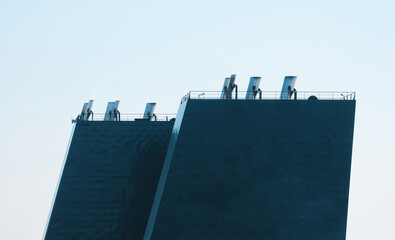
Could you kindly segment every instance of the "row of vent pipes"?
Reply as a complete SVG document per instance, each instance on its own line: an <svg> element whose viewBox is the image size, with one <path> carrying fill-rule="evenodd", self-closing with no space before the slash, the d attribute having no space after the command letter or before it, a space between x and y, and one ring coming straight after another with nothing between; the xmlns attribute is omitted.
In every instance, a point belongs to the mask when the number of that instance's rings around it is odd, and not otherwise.
<svg viewBox="0 0 395 240"><path fill-rule="evenodd" d="M280 99L290 99L294 93L295 100L297 97L297 93L295 87L296 80L297 76L285 76L280 96ZM235 97L237 100L238 88L235 83L236 75L232 73L231 77L225 79L221 94L221 99L232 99L232 93L235 88ZM251 77L249 83L246 94L245 99L255 99L258 93L261 99L262 92L259 86L261 79L261 77L255 76Z"/></svg>
<svg viewBox="0 0 395 240"><path fill-rule="evenodd" d="M296 100L296 89L294 88L297 76L285 76L280 96L281 99L290 99L294 93L294 95ZM232 93L235 88L236 100L238 91L237 86L235 83L236 75L232 73L231 77L225 79L223 87L221 94L221 99L232 99ZM120 112L118 111L118 107L120 102L121 101L117 100L113 102L108 102L104 117L104 121L120 121ZM259 87L261 77L254 76L250 78L250 81L247 90L246 94L245 99L255 99L258 93L261 99L261 94L262 92ZM93 100L89 100L89 102L84 104L81 113L78 117L77 120L87 121L93 114L92 110ZM150 120L157 117L154 113L156 103L147 103L144 114L142 120Z"/></svg>
<svg viewBox="0 0 395 240"><path fill-rule="evenodd" d="M118 107L120 102L121 101L117 100L113 102L108 102L104 117L104 121L120 121L120 112L118 111ZM88 103L84 103L81 113L78 117L77 120L81 120L86 121L92 116L93 118L92 106L94 101L90 99ZM156 103L147 103L143 117L141 120L148 120L156 119L156 115L154 113Z"/></svg>

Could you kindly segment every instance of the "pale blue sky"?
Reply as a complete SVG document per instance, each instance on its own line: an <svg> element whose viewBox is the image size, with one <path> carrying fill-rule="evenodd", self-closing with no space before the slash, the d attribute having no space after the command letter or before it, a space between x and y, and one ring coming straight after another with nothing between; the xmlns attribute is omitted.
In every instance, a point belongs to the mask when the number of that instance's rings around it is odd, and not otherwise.
<svg viewBox="0 0 395 240"><path fill-rule="evenodd" d="M1 0L0 5L0 104L2 111L0 121L2 128L0 136L0 234L2 239L40 239L43 233L58 179L71 129L71 119L80 112L83 102L95 97L94 112L104 112L107 101L120 99L120 112L142 112L147 101L157 101L157 112L176 112L181 97L190 90L220 90L225 77L235 72L240 90L246 90L249 76L262 76L261 90L280 90L284 75L298 75L296 87L299 91L308 90L352 90L357 92L357 108L347 240L395 239L395 144L394 140L395 130L395 83L393 70L395 66L395 1L214 1L9 1Z"/></svg>

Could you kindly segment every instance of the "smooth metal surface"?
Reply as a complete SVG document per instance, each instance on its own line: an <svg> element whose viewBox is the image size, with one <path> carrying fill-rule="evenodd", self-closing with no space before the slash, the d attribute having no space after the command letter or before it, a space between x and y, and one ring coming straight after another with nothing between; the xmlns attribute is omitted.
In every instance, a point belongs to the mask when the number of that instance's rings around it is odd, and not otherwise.
<svg viewBox="0 0 395 240"><path fill-rule="evenodd" d="M226 93L226 99L232 99L232 93L236 85L235 83L236 75L234 74L232 74L230 78L228 91Z"/></svg>
<svg viewBox="0 0 395 240"><path fill-rule="evenodd" d="M113 109L113 104L115 103L111 102L108 102L107 107L105 112L104 121L110 121L110 117Z"/></svg>
<svg viewBox="0 0 395 240"><path fill-rule="evenodd" d="M259 86L261 79L261 77L257 77L257 76L255 77L251 77L249 83L247 90L247 93L245 99L255 99L256 95L258 92Z"/></svg>
<svg viewBox="0 0 395 240"><path fill-rule="evenodd" d="M289 99L291 97L292 93L293 90L294 92L294 88L296 81L297 76L286 76L284 79L284 80L281 92L280 98L283 99Z"/></svg>
<svg viewBox="0 0 395 240"><path fill-rule="evenodd" d="M82 116L84 116L86 112L88 104L89 103L84 103L83 106L81 113Z"/></svg>
<svg viewBox="0 0 395 240"><path fill-rule="evenodd" d="M89 100L89 102L87 103L86 112L85 110L84 120L88 120L92 113L93 100Z"/></svg>
<svg viewBox="0 0 395 240"><path fill-rule="evenodd" d="M235 84L236 75L234 74L232 74L230 78L225 78L225 79L221 94L220 99L232 99L232 92L236 85Z"/></svg>
<svg viewBox="0 0 395 240"><path fill-rule="evenodd" d="M233 86L235 84L236 74L232 74L230 78L229 85L229 86Z"/></svg>
<svg viewBox="0 0 395 240"><path fill-rule="evenodd" d="M117 109L119 105L119 100L114 101L116 102L108 102L108 103L104 118L104 121L115 121L117 118L118 111Z"/></svg>
<svg viewBox="0 0 395 240"><path fill-rule="evenodd" d="M89 102L88 103L84 103L83 106L81 113L78 118L80 119L78 120L86 120L84 121L88 120L92 113L92 110L93 100L89 100Z"/></svg>
<svg viewBox="0 0 395 240"><path fill-rule="evenodd" d="M226 94L229 88L229 86L230 78L225 78L221 94L221 97L219 98L224 99L226 98Z"/></svg>
<svg viewBox="0 0 395 240"><path fill-rule="evenodd" d="M151 119L153 117L155 108L156 107L156 103L147 103L146 106L145 111L143 117L145 119Z"/></svg>

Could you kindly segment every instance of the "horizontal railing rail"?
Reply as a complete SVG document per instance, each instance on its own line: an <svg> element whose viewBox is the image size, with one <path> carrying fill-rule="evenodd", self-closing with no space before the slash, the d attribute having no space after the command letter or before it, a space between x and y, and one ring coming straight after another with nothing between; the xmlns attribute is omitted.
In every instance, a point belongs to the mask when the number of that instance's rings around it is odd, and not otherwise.
<svg viewBox="0 0 395 240"><path fill-rule="evenodd" d="M144 114L140 113L118 113L115 117L116 120L113 121L134 121L138 120L163 121L169 121L172 119L176 118L176 114L169 113L165 113L155 114L149 119L145 119L143 118ZM87 120L83 120L86 121L104 121L104 119L106 115L105 113L96 113L92 112ZM83 116L79 115L78 116L74 121L82 120Z"/></svg>
<svg viewBox="0 0 395 240"><path fill-rule="evenodd" d="M229 100L245 100L248 95L249 99L260 100L307 100L311 99L320 100L355 100L356 92L338 91L296 91L292 92L272 91L233 91ZM221 96L223 96L222 91L189 91L181 100L181 102L185 101L189 99L226 99ZM252 94L256 97L251 98Z"/></svg>

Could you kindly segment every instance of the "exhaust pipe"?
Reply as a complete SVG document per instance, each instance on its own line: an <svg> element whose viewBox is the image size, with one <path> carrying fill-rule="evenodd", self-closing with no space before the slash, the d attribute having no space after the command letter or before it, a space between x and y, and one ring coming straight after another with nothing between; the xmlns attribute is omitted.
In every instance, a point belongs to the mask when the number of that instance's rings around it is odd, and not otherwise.
<svg viewBox="0 0 395 240"><path fill-rule="evenodd" d="M225 78L221 94L221 98L220 96L221 99L226 99L227 91L229 87L230 78Z"/></svg>
<svg viewBox="0 0 395 240"><path fill-rule="evenodd" d="M259 86L261 79L261 77L251 77L250 80L247 90L246 96L245 99L255 99L256 96L259 91L260 91Z"/></svg>
<svg viewBox="0 0 395 240"><path fill-rule="evenodd" d="M222 90L220 99L232 99L232 92L233 90L236 86L235 81L236 75L234 74L232 74L230 78L225 78L224 84Z"/></svg>
<svg viewBox="0 0 395 240"><path fill-rule="evenodd" d="M143 117L143 119L151 120L151 119L154 115L154 111L155 109L156 103L147 103L146 106L145 111Z"/></svg>
<svg viewBox="0 0 395 240"><path fill-rule="evenodd" d="M104 121L115 121L120 119L118 119L119 113L118 108L120 100L116 100L115 102L108 102L108 103L104 118Z"/></svg>
<svg viewBox="0 0 395 240"><path fill-rule="evenodd" d="M284 79L284 80L281 92L280 99L290 99L292 95L295 91L295 88L294 88L296 81L297 76L286 76Z"/></svg>
<svg viewBox="0 0 395 240"><path fill-rule="evenodd" d="M86 114L85 114L83 119L86 120L88 120L91 114L92 114L92 110L93 100L89 100L89 102L87 104L86 110Z"/></svg>
<svg viewBox="0 0 395 240"><path fill-rule="evenodd" d="M93 100L89 100L89 102L88 103L84 103L83 106L81 113L78 119L81 120L85 120L85 121L89 119L90 115L92 114L92 110Z"/></svg>

